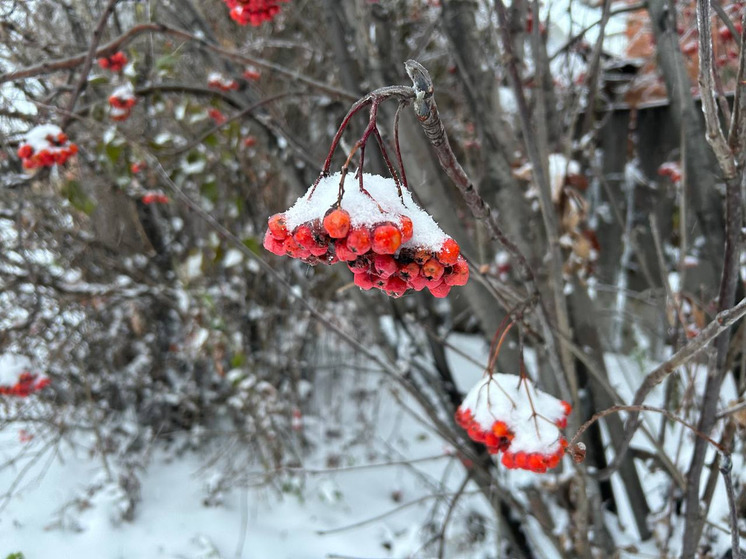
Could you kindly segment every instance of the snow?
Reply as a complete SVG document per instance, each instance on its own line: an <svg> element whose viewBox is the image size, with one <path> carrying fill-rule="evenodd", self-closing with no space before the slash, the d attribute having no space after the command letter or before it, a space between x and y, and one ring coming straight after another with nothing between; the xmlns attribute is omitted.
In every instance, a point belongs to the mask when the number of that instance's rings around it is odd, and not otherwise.
<svg viewBox="0 0 746 559"><path fill-rule="evenodd" d="M394 179L363 173L363 185L370 197L360 190L358 180L351 171L345 176L344 189L341 207L349 213L352 227L371 226L385 222L398 223L401 216L407 215L413 222L413 238L403 244L401 248L421 248L437 252L448 237L438 226L432 217L415 203L410 192L402 186L402 198L400 198ZM305 195L301 196L285 214L287 226L290 231L302 224L323 219L326 214L337 202L341 177L341 172L321 179L312 194L311 188Z"/></svg>
<svg viewBox="0 0 746 559"><path fill-rule="evenodd" d="M556 422L565 417L565 408L560 400L535 388L529 379L522 380L516 375L496 373L485 377L471 389L460 407L469 410L477 423L487 432L491 432L493 424L497 421L503 421L515 436L509 446L512 453L522 452L549 455L556 453L560 446L560 432Z"/></svg>
<svg viewBox="0 0 746 559"><path fill-rule="evenodd" d="M64 146L57 146L51 143L46 137L50 135L56 139L63 132L59 126L52 124L43 124L34 127L27 132L25 137L23 143L30 145L35 153L45 150L53 154L58 152L67 151L68 147L67 141Z"/></svg>
<svg viewBox="0 0 746 559"><path fill-rule="evenodd" d="M112 92L111 96L125 101L135 98L135 94L134 89L131 83L127 82L126 83L115 88Z"/></svg>
<svg viewBox="0 0 746 559"><path fill-rule="evenodd" d="M31 370L31 360L26 356L10 353L0 354L0 386L11 386L16 384L21 373Z"/></svg>

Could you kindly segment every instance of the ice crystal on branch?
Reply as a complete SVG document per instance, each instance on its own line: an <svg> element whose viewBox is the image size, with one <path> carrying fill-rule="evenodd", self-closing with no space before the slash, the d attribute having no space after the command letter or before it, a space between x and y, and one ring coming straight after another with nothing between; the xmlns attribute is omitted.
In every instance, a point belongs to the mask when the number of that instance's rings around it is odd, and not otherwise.
<svg viewBox="0 0 746 559"><path fill-rule="evenodd" d="M503 451L502 464L509 469L521 468L540 473L557 466L567 447L567 442L559 430L566 427L571 405L537 389L529 379L507 374L493 374L487 376L471 389L456 413L456 422L467 431L470 438L477 442L485 444L492 455Z"/></svg>
<svg viewBox="0 0 746 559"><path fill-rule="evenodd" d="M313 265L320 263L331 264L343 260L354 274L354 283L363 289L379 288L395 298L411 289L419 291L427 287L435 297L445 297L453 286L465 285L469 276L468 264L460 254L459 245L441 230L429 214L417 206L408 190L400 187L395 180L374 175L363 174L361 184L358 178L339 173L321 179L285 213L272 216L264 240L264 248L278 255L287 255Z"/></svg>

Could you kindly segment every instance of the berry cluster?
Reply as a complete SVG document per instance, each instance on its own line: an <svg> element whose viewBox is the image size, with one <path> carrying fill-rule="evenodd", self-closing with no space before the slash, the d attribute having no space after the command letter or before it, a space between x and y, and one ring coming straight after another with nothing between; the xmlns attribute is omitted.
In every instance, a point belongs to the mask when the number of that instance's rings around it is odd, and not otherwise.
<svg viewBox="0 0 746 559"><path fill-rule="evenodd" d="M243 75L244 78L250 81L256 81L260 79L261 75L259 70L253 66L249 66L244 70Z"/></svg>
<svg viewBox="0 0 746 559"><path fill-rule="evenodd" d="M267 21L271 21L280 11L279 3L287 2L289 0L223 0L230 10L230 17L240 25L247 25L258 26Z"/></svg>
<svg viewBox="0 0 746 559"><path fill-rule="evenodd" d="M98 65L103 69L107 69L113 72L121 72L128 61L127 56L122 52L120 51L108 57L103 57L98 59Z"/></svg>
<svg viewBox="0 0 746 559"><path fill-rule="evenodd" d="M116 88L109 97L108 100L110 107L110 118L115 121L123 121L128 119L130 115L132 107L136 104L136 99L133 87L129 82Z"/></svg>
<svg viewBox="0 0 746 559"><path fill-rule="evenodd" d="M314 191L299 199L289 211L270 216L263 246L273 254L290 256L309 264L345 262L353 273L355 285L365 290L377 288L394 297L400 297L411 288L417 291L428 288L435 297L445 297L453 286L466 285L469 275L468 264L461 255L458 244L440 230L430 216L415 204L409 192L405 190L399 199L396 184L393 180L365 174L366 190L359 190L353 178L338 208L335 202L341 175L321 179Z"/></svg>
<svg viewBox="0 0 746 559"><path fill-rule="evenodd" d="M208 87L224 91L228 91L237 90L239 86L238 82L230 78L224 76L218 72L212 72L208 75L207 84L208 82Z"/></svg>
<svg viewBox="0 0 746 559"><path fill-rule="evenodd" d="M77 153L78 149L77 145L69 142L67 135L56 125L47 124L34 127L28 132L24 141L18 150L18 155L22 160L22 164L25 169L32 169L42 167L50 167L56 164L62 165L73 155Z"/></svg>
<svg viewBox="0 0 746 559"><path fill-rule="evenodd" d="M38 375L28 372L24 372L19 375L16 383L12 385L0 385L0 395L7 395L19 397L27 397L32 394L41 390L50 384L50 379L46 377L41 377Z"/></svg>
<svg viewBox="0 0 746 559"><path fill-rule="evenodd" d="M213 120L215 124L219 126L226 122L227 118L221 111L215 108L208 109L208 117Z"/></svg>
<svg viewBox="0 0 746 559"><path fill-rule="evenodd" d="M458 425L465 429L472 440L484 444L491 455L503 452L501 462L507 469L523 469L543 473L557 466L565 453L568 443L558 430L567 426L567 418L572 409L570 405L536 389L528 378L520 379L514 375L495 374L485 378L472 389L456 412L455 419Z"/></svg>
<svg viewBox="0 0 746 559"><path fill-rule="evenodd" d="M167 195L161 192L157 191L149 191L144 194L141 198L142 203L146 205L155 204L166 204L170 201Z"/></svg>

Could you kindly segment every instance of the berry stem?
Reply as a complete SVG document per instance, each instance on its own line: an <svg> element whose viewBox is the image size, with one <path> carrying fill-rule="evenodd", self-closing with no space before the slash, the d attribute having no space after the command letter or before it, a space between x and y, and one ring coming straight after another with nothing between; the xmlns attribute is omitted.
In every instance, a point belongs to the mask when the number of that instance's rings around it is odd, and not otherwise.
<svg viewBox="0 0 746 559"><path fill-rule="evenodd" d="M408 101L400 101L395 114L394 121L394 135L395 151L401 176L401 181L405 189L408 189L408 185L399 142L399 120L402 109L408 105ZM399 195L403 202L403 199L401 189L399 189Z"/></svg>

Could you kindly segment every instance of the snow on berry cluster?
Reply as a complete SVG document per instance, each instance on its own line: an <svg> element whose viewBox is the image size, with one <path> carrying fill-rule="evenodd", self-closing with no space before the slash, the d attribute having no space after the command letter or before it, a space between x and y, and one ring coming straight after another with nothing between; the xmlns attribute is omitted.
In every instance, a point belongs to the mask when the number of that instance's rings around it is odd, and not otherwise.
<svg viewBox="0 0 746 559"><path fill-rule="evenodd" d="M211 72L207 79L208 87L225 91L237 90L239 86L238 82L217 72Z"/></svg>
<svg viewBox="0 0 746 559"><path fill-rule="evenodd" d="M278 4L287 2L289 0L223 0L230 10L230 17L240 25L247 25L258 26L266 21L270 21L280 12L280 7Z"/></svg>
<svg viewBox="0 0 746 559"><path fill-rule="evenodd" d="M360 189L357 178L346 175L344 196L338 208L337 203L341 174L324 178L285 213L276 214L269 218L269 227L264 238L264 247L275 254L299 259L309 264L345 262L354 275L354 283L365 290L377 288L394 297L400 297L411 288L417 291L428 288L435 297L445 297L452 287L465 285L470 274L467 263L461 255L458 244L441 230L429 214L416 205L407 189L403 189L400 197L395 180L373 175L363 175L364 191Z"/></svg>
<svg viewBox="0 0 746 559"><path fill-rule="evenodd" d="M122 121L127 119L130 115L132 107L136 104L136 99L134 89L131 83L128 82L123 85L116 87L108 99L110 107L110 119L117 121Z"/></svg>
<svg viewBox="0 0 746 559"><path fill-rule="evenodd" d="M69 142L67 135L56 125L44 124L32 128L27 134L17 153L20 158L25 169L32 169L40 167L51 167L56 164L62 165L73 155L77 153L78 149L77 145Z"/></svg>
<svg viewBox="0 0 746 559"><path fill-rule="evenodd" d="M98 65L103 69L107 69L113 72L121 72L126 65L128 61L127 56L123 52L119 51L108 57L103 57L98 59Z"/></svg>
<svg viewBox="0 0 746 559"><path fill-rule="evenodd" d="M9 373L3 373L0 377L0 395L7 395L19 397L27 397L36 392L41 390L50 384L50 378L24 371L17 375Z"/></svg>
<svg viewBox="0 0 746 559"><path fill-rule="evenodd" d="M536 389L530 379L506 374L493 374L486 377L472 388L457 411L455 417L457 423L468 432L469 438L485 445L490 454L504 453L500 462L509 469L524 469L539 473L543 473L559 464L568 444L559 431L567 426L567 418L572 408L568 403Z"/></svg>

